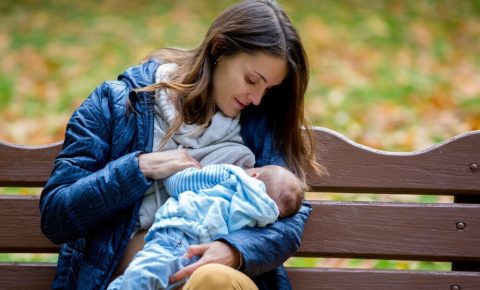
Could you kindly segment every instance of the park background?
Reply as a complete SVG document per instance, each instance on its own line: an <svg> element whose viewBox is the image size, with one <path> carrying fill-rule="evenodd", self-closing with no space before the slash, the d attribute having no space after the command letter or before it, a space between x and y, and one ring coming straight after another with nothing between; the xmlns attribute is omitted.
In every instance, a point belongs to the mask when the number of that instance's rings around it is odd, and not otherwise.
<svg viewBox="0 0 480 290"><path fill-rule="evenodd" d="M301 34L310 62L311 76L306 98L306 114L313 125L330 128L361 144L377 149L402 152L422 150L462 133L480 128L480 1L430 0L368 0L315 0L303 1L285 0L280 2ZM91 1L48 0L44 1L0 1L0 140L25 145L41 145L62 140L66 124L71 114L98 84L106 80L114 79L129 66L139 63L144 56L161 47L178 47L191 48L198 45L215 16L236 1L224 0L131 1L127 0ZM449 263L372 260L316 259L296 258L287 262L294 266L365 267L415 269L449 269ZM391 195L356 195L324 193L309 193L309 198L412 202L451 202L451 197ZM0 261L55 261L56 255L0 254ZM41 189L1 189L0 194L39 194Z"/></svg>

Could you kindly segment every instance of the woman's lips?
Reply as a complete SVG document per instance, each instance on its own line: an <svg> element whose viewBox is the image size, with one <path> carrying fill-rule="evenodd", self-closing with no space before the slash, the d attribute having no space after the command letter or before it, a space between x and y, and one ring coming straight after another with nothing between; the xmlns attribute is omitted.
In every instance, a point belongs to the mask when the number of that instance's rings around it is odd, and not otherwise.
<svg viewBox="0 0 480 290"><path fill-rule="evenodd" d="M238 99L234 98L237 103L240 107L242 109L246 107L247 105L239 101Z"/></svg>

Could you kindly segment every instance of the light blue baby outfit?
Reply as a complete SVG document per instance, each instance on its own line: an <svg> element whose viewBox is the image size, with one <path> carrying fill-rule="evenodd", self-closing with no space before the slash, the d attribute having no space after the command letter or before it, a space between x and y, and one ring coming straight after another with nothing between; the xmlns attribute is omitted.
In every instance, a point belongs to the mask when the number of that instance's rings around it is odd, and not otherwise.
<svg viewBox="0 0 480 290"><path fill-rule="evenodd" d="M126 270L124 274L110 284L109 289L174 289L177 285L168 285L168 277L188 264L193 263L182 258L189 245L209 242L243 227L263 227L273 222L278 218L279 211L274 201L267 195L264 183L257 179L250 177L241 167L225 164L206 165L203 169L189 168L175 174L164 180L164 185L171 196L157 211L155 215L155 221L145 237L145 246L135 257Z"/></svg>

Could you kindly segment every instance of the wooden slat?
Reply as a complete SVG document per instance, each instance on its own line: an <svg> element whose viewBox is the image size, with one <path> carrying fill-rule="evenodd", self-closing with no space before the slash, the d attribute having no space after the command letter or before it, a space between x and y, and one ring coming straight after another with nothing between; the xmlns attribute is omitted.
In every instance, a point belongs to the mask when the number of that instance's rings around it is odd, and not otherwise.
<svg viewBox="0 0 480 290"><path fill-rule="evenodd" d="M480 272L480 261L476 262L465 262L453 261L452 264L452 270L455 271L475 271ZM468 195L464 196L455 196L454 202L457 203L480 204L480 195Z"/></svg>
<svg viewBox="0 0 480 290"><path fill-rule="evenodd" d="M50 242L41 232L40 225L40 217L38 204L39 200L38 196L0 196L0 252L34 252L53 253L58 252L59 247Z"/></svg>
<svg viewBox="0 0 480 290"><path fill-rule="evenodd" d="M53 163L54 159L60 150L63 142L60 142L43 146L30 146L30 147L7 143L0 140L0 186L22 186L35 187L43 186L48 178L54 165Z"/></svg>
<svg viewBox="0 0 480 290"><path fill-rule="evenodd" d="M480 261L480 205L462 204L437 204L433 205L377 203L344 203L312 201L314 209L308 221L300 251L296 254L300 256L345 257L448 261ZM0 252L57 252L59 247L49 242L40 231L38 203L38 197L10 196L0 196ZM464 222L466 226L465 230L457 230L456 222Z"/></svg>
<svg viewBox="0 0 480 290"><path fill-rule="evenodd" d="M288 273L293 289L344 290L376 290L380 289L399 290L409 289L428 290L449 289L456 284L461 289L476 289L480 283L480 273L458 272L402 271L374 270L342 269L329 269L317 268L313 269L299 268L287 268ZM53 278L55 270L55 266L51 264L20 264L0 263L0 290L13 289L31 289L42 290L50 289L50 284Z"/></svg>
<svg viewBox="0 0 480 290"><path fill-rule="evenodd" d="M49 289L55 273L55 264L26 264L0 263L0 290L26 289L45 290Z"/></svg>
<svg viewBox="0 0 480 290"><path fill-rule="evenodd" d="M329 170L329 175L321 177L309 176L309 184L317 191L352 192L380 192L426 194L480 194L480 171L470 164L480 164L480 131L474 131L455 137L429 149L412 153L395 153L376 150L360 145L333 131L322 128L316 128L314 136L318 146L317 154L321 162Z"/></svg>
<svg viewBox="0 0 480 290"><path fill-rule="evenodd" d="M343 269L326 269L318 268L314 269L298 268L287 268L288 273L293 289L324 290L377 290L381 289L396 290L422 290L479 289L480 281L480 273L459 272L407 271L375 270ZM460 288L453 288L456 284Z"/></svg>
<svg viewBox="0 0 480 290"><path fill-rule="evenodd" d="M314 209L307 223L300 250L297 254L303 256L345 257L445 261L480 261L480 205L464 204L406 204L384 203L313 202ZM464 230L457 229L457 222L462 222L467 225Z"/></svg>
<svg viewBox="0 0 480 290"><path fill-rule="evenodd" d="M355 143L343 136L333 131L323 128L316 128L314 134L318 144L318 156L329 172L328 176L319 177L309 176L309 183L314 190L323 191L352 192L382 192L432 194L480 194L480 170L473 171L469 168L471 164L480 164L480 135L480 131L473 131L450 139L436 146L420 152L406 153L395 153L376 150ZM53 161L61 147L61 142L44 146L28 147L11 144L0 141L0 186L42 186L46 181L53 166Z"/></svg>

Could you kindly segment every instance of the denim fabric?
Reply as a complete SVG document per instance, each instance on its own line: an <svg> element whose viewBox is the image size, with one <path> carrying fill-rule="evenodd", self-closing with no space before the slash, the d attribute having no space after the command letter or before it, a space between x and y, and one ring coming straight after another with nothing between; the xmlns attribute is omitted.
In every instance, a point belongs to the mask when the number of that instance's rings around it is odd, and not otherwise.
<svg viewBox="0 0 480 290"><path fill-rule="evenodd" d="M132 89L154 84L155 73L161 62L151 60L130 68L115 81L109 81L99 85L73 114L67 126L63 148L55 160L55 167L40 197L41 228L43 232L52 242L63 245L60 251L56 274L51 289L105 289L127 245L138 218L138 210L144 193L152 185L152 180L146 179L139 169L137 156L142 152L151 152L153 144L153 106L151 93L134 93ZM277 268L298 249L305 223L312 208L306 203L295 216L278 221L262 229L252 228L238 230L220 239L235 247L243 256L243 271L254 279L261 289L290 289L284 268ZM246 144L256 155L257 165L272 164L285 165L282 155L274 149L270 130L264 116L242 112L242 136ZM131 110L127 110L127 102L131 103Z"/></svg>
<svg viewBox="0 0 480 290"><path fill-rule="evenodd" d="M124 274L116 279L109 285L108 290L115 290L120 289L124 290L149 289L174 289L184 283L184 281L171 285L168 280L169 276L186 266L196 261L196 259L187 259L183 257L187 250L189 245L198 244L199 240L194 236L186 234L180 230L166 228L158 230L154 232L150 240L145 244L144 249L137 254L126 270Z"/></svg>

